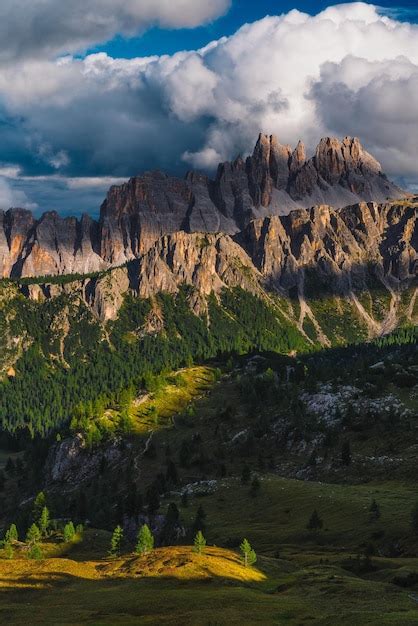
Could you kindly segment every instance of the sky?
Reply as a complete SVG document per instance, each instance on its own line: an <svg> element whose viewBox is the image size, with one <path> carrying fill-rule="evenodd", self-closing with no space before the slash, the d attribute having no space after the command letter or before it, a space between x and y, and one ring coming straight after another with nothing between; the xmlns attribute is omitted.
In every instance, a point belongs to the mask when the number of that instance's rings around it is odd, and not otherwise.
<svg viewBox="0 0 418 626"><path fill-rule="evenodd" d="M327 2L260 0L70 0L0 0L0 210L21 205L39 214L48 209L77 216L86 211L96 216L108 187L149 169L162 169L181 176L191 167L213 173L218 162L251 152L259 132L275 133L280 141L294 146L301 137L311 153L322 136L356 135L381 162L385 172L404 186L418 190L418 1L380 2L379 6L357 2L337 5Z"/></svg>

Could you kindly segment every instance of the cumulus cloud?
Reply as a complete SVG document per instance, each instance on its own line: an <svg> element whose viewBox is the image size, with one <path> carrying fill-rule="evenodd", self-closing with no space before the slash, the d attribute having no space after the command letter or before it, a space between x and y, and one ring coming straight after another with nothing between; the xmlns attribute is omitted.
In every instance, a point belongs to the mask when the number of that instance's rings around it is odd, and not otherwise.
<svg viewBox="0 0 418 626"><path fill-rule="evenodd" d="M370 4L352 3L328 8L314 17L295 10L280 16L271 16L244 26L233 35L211 43L203 49L158 57L131 59L114 59L103 53L90 55L83 59L67 55L55 60L39 57L26 58L4 67L0 75L0 162L20 165L23 176L106 177L128 177L146 169L157 168L183 172L186 164L208 170L213 169L218 162L250 151L259 131L275 133L283 143L295 144L302 137L311 149L323 135L357 135L381 161L387 174L413 182L418 180L418 25L390 18ZM142 2L112 2L112 6L129 8L137 4L148 5ZM149 6L172 7L168 2L148 2Z"/></svg>
<svg viewBox="0 0 418 626"><path fill-rule="evenodd" d="M37 203L31 202L24 191L19 189L13 189L7 180L7 179L0 176L0 210L6 210L12 207L26 208L32 210L37 209Z"/></svg>
<svg viewBox="0 0 418 626"><path fill-rule="evenodd" d="M166 28L192 28L217 18L227 10L231 0L151 0L2 0L0 4L0 61L31 57L47 57L66 52L75 52L110 39L117 34L132 36L144 29L155 25Z"/></svg>

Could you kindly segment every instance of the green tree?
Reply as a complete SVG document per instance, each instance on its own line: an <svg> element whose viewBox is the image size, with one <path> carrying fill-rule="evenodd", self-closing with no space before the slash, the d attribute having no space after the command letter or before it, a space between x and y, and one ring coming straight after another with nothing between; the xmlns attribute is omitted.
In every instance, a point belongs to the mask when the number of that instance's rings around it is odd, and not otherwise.
<svg viewBox="0 0 418 626"><path fill-rule="evenodd" d="M77 525L75 531L76 529L76 534L82 537L84 532L84 527L81 523Z"/></svg>
<svg viewBox="0 0 418 626"><path fill-rule="evenodd" d="M320 517L316 509L315 509L308 520L307 529L312 530L318 530L322 528L323 526L323 521Z"/></svg>
<svg viewBox="0 0 418 626"><path fill-rule="evenodd" d="M199 530L196 534L194 541L194 551L198 553L199 555L202 554L206 546L206 541L204 537L202 532Z"/></svg>
<svg viewBox="0 0 418 626"><path fill-rule="evenodd" d="M240 546L240 550L241 552L244 565L246 567L255 563L257 559L255 551L252 549L251 545L248 540L244 538Z"/></svg>
<svg viewBox="0 0 418 626"><path fill-rule="evenodd" d="M71 521L65 525L63 533L64 540L65 542L69 542L73 540L76 534L76 533L73 522Z"/></svg>
<svg viewBox="0 0 418 626"><path fill-rule="evenodd" d="M43 553L38 543L34 543L30 548L28 555L29 558L35 560L41 560L43 557Z"/></svg>
<svg viewBox="0 0 418 626"><path fill-rule="evenodd" d="M40 491L37 495L34 501L32 513L33 522L38 523L39 520L42 514L43 509L46 505L46 498L44 492Z"/></svg>
<svg viewBox="0 0 418 626"><path fill-rule="evenodd" d="M39 542L41 538L41 532L38 526L34 523L33 523L28 530L26 536L26 542L31 545L33 545Z"/></svg>
<svg viewBox="0 0 418 626"><path fill-rule="evenodd" d="M260 481L257 476L255 476L252 481L251 484L250 493L252 497L257 497L260 491L261 485Z"/></svg>
<svg viewBox="0 0 418 626"><path fill-rule="evenodd" d="M154 538L152 533L148 525L144 523L141 527L138 533L137 538L136 553L142 555L146 554L153 550L154 546Z"/></svg>
<svg viewBox="0 0 418 626"><path fill-rule="evenodd" d="M381 513L379 504L373 499L369 510L370 518L371 521L376 521L381 517Z"/></svg>
<svg viewBox="0 0 418 626"><path fill-rule="evenodd" d="M112 535L110 547L110 555L115 556L117 556L120 552L120 550L123 538L123 530L122 528L119 524L114 530Z"/></svg>
<svg viewBox="0 0 418 626"><path fill-rule="evenodd" d="M198 532L196 531L200 531L204 532L206 527L205 522L207 516L202 506L203 505L200 505L197 511L195 519L193 526L193 531Z"/></svg>
<svg viewBox="0 0 418 626"><path fill-rule="evenodd" d="M44 505L41 515L39 519L39 528L43 537L47 537L50 524L50 516L48 508Z"/></svg>
<svg viewBox="0 0 418 626"><path fill-rule="evenodd" d="M5 541L4 544L3 548L4 550L4 555L6 559L12 559L14 555L14 550L11 542L9 541Z"/></svg>
<svg viewBox="0 0 418 626"><path fill-rule="evenodd" d="M15 524L11 524L10 528L6 531L5 537L5 541L10 543L18 541L18 533L17 528Z"/></svg>

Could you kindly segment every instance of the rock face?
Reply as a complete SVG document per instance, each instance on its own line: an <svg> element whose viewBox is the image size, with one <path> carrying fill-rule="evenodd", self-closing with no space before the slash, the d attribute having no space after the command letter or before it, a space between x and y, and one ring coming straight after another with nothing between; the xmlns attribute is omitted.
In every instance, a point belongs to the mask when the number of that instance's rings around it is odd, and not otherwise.
<svg viewBox="0 0 418 626"><path fill-rule="evenodd" d="M385 177L378 162L363 149L358 139L346 138L342 141L331 138L322 139L313 157L307 160L302 142L292 151L290 147L281 145L274 136L260 135L252 155L245 160L238 158L233 162L220 164L214 180L195 172L189 172L183 180L158 172L145 173L120 186L111 188L102 206L98 223L85 215L79 220L61 217L55 212L46 213L37 221L27 210L15 209L0 213L0 274L4 277L36 276L95 272L140 258L160 237L180 231L234 234L243 229L254 219L286 215L292 210L326 204L337 208L356 203L360 200L381 202L404 196L403 192Z"/></svg>
<svg viewBox="0 0 418 626"><path fill-rule="evenodd" d="M380 204L363 202L341 209L320 205L308 210L298 209L285 216L272 216L256 219L236 235L177 232L160 237L148 250L122 267L115 268L97 277L85 278L61 285L28 285L25 294L36 300L54 297L60 293L76 293L102 322L116 318L126 294L149 298L163 291L174 294L184 285L193 287L190 303L196 314L207 310L207 296L212 293L219 294L223 288L239 287L263 297L275 291L282 297L299 302L297 321L301 327L306 316L316 323L314 312L309 308L309 300L332 299L335 307L337 298L353 306L370 336L388 332L396 327L400 319L414 323L418 322L418 200ZM373 303L376 298L385 301L385 309L377 320Z"/></svg>

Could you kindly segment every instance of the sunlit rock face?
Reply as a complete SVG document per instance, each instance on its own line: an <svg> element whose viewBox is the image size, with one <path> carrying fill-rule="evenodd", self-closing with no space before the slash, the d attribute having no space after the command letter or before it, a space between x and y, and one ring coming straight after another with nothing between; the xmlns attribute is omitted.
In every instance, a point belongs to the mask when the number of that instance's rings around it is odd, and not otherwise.
<svg viewBox="0 0 418 626"><path fill-rule="evenodd" d="M20 277L95 272L140 258L163 236L179 232L223 233L233 235L247 227L252 220L286 215L297 209L308 209L316 204L339 208L360 202L382 202L404 196L404 192L386 178L378 162L364 150L357 138L347 138L341 141L334 138L321 139L313 158L307 159L304 145L300 141L295 149L280 144L275 136L260 135L252 155L246 158L220 164L214 180L198 172L189 172L183 180L160 172L148 172L110 189L104 202L97 222L85 215L80 220L60 217L55 211L46 213L36 220L28 210L14 209L0 213L0 272L3 277ZM300 219L308 219L308 213L301 212Z"/></svg>

